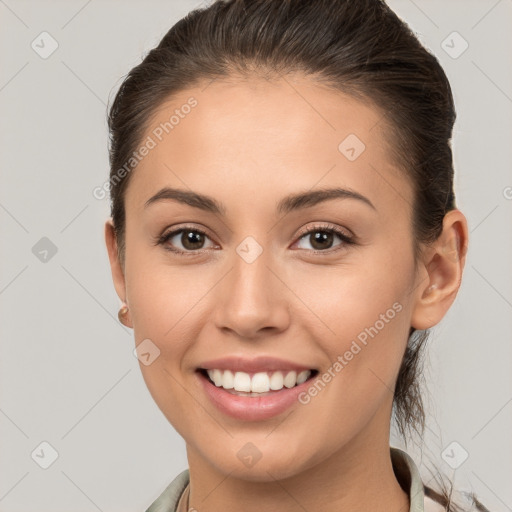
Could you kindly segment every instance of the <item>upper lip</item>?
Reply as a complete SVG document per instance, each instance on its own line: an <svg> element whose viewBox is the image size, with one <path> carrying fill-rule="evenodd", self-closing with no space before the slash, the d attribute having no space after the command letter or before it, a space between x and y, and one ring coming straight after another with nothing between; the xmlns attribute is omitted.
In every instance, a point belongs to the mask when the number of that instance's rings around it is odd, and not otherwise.
<svg viewBox="0 0 512 512"><path fill-rule="evenodd" d="M293 370L299 372L305 370L311 370L315 368L290 361L269 356L259 356L251 359L238 356L228 356L226 357L205 361L198 367L201 369L216 369L238 371L253 373L269 371L288 370Z"/></svg>

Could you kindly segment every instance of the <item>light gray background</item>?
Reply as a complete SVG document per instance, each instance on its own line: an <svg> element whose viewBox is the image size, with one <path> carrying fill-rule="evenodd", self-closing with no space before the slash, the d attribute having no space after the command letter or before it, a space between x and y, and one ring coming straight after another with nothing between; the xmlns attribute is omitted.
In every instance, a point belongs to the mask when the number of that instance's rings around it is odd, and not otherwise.
<svg viewBox="0 0 512 512"><path fill-rule="evenodd" d="M106 104L122 78L181 16L200 4L196 1L42 1L0 0L0 170L0 219L2 231L0 278L1 332L0 383L0 512L143 511L187 464L184 444L154 403L141 377L132 332L117 322L119 303L113 287L103 237L103 223L109 214L108 201L95 199L91 192L108 178ZM462 489L474 489L492 511L512 511L512 379L511 375L512 281L512 175L511 171L512 99L511 32L512 0L395 0L388 2L437 55L451 80L458 112L454 141L457 202L468 218L471 233L467 264L460 294L445 319L434 330L427 367L429 415L425 446L408 448L418 463L434 461ZM30 455L45 440L58 451L58 459L47 469L42 469ZM44 60L30 46L43 30L49 32L60 47ZM440 45L455 30L470 44L462 55L454 60ZM31 250L45 236L58 248L56 254L43 263ZM455 470L444 460L461 458L465 449L470 456ZM462 41L447 39L456 52ZM422 464L421 469L426 483L432 477Z"/></svg>

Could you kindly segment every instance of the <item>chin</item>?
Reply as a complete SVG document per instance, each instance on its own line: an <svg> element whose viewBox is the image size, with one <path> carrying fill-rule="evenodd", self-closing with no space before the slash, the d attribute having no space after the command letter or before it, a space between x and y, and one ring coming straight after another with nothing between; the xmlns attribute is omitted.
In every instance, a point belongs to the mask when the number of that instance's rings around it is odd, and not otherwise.
<svg viewBox="0 0 512 512"><path fill-rule="evenodd" d="M279 446L274 446L267 440L267 447L260 450L256 447L257 441L253 444L250 440L246 441L230 439L232 444L237 446L234 450L218 445L218 451L207 453L203 452L203 455L218 472L239 479L254 482L271 482L292 477L319 462L318 455L311 454L311 460L307 460L307 454L290 446L284 446L280 441ZM300 452L301 458L297 457Z"/></svg>

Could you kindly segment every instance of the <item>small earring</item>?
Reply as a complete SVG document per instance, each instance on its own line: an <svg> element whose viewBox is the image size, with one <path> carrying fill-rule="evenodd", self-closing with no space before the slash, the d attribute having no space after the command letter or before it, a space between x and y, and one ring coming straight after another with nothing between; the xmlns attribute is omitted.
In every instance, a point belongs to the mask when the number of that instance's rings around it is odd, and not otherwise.
<svg viewBox="0 0 512 512"><path fill-rule="evenodd" d="M125 315L128 313L129 309L127 305L125 303L120 309L118 313L118 318L120 322L121 323L126 326L128 326L126 323Z"/></svg>

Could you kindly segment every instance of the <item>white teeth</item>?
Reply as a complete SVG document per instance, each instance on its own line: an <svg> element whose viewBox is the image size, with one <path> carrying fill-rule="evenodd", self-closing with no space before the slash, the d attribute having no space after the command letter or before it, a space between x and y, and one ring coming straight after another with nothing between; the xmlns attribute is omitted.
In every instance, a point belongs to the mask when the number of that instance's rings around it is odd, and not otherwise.
<svg viewBox="0 0 512 512"><path fill-rule="evenodd" d="M304 370L297 375L297 384L301 384L306 381L309 376L311 372L308 370Z"/></svg>
<svg viewBox="0 0 512 512"><path fill-rule="evenodd" d="M295 371L291 371L285 376L284 381L284 386L286 386L288 388L294 387L296 383L296 379L297 375Z"/></svg>
<svg viewBox="0 0 512 512"><path fill-rule="evenodd" d="M251 380L251 392L268 392L270 388L270 381L268 376L266 372L261 372L254 375Z"/></svg>
<svg viewBox="0 0 512 512"><path fill-rule="evenodd" d="M223 374L222 382L222 386L226 389L233 389L234 387L234 377L233 373L229 370L225 370Z"/></svg>
<svg viewBox="0 0 512 512"><path fill-rule="evenodd" d="M222 385L223 377L222 371L218 369L214 369L213 372L213 377L211 377L214 382L216 386L220 387Z"/></svg>
<svg viewBox="0 0 512 512"><path fill-rule="evenodd" d="M236 372L234 376L234 380L233 385L234 389L238 391L242 391L251 392L251 378L249 374L242 372Z"/></svg>
<svg viewBox="0 0 512 512"><path fill-rule="evenodd" d="M270 378L270 389L273 390L279 390L283 388L283 382L284 380L283 373L278 371L273 373Z"/></svg>
<svg viewBox="0 0 512 512"><path fill-rule="evenodd" d="M311 374L311 370L305 370L298 373L294 371L283 372L279 371L271 372L261 372L255 373L252 377L246 372L233 372L229 370L211 369L207 370L208 375L217 387L222 387L225 389L233 389L237 391L260 393L265 393L270 390L277 391L283 389L283 387L290 388L303 383L308 379Z"/></svg>

